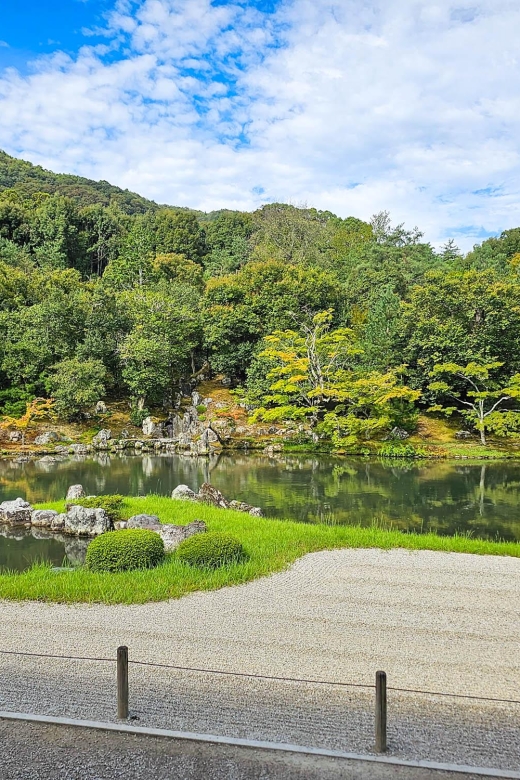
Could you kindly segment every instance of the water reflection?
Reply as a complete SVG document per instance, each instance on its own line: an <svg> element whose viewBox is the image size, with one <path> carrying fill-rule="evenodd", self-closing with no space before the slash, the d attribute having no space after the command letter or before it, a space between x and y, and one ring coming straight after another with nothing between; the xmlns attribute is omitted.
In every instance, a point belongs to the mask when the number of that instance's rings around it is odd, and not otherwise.
<svg viewBox="0 0 520 780"><path fill-rule="evenodd" d="M57 566L77 566L83 564L86 556L86 550L89 540L84 538L73 538L58 534L52 534L48 531L37 528L28 529L21 527L12 528L0 525L0 572L11 571L23 571L36 562L45 562Z"/></svg>
<svg viewBox="0 0 520 780"><path fill-rule="evenodd" d="M155 493L166 495L178 484L183 483L196 490L204 481L210 481L227 496L262 507L267 516L310 522L373 525L416 531L434 530L441 534L464 533L491 538L520 539L520 519L518 509L518 492L520 484L520 464L513 461L496 462L412 461L352 459L311 456L292 456L270 457L263 455L234 454L202 458L180 455L113 456L104 453L92 458L78 456L62 462L41 464L0 461L0 500L21 496L33 503L63 498L70 484L82 483L89 494L122 493L128 495Z"/></svg>

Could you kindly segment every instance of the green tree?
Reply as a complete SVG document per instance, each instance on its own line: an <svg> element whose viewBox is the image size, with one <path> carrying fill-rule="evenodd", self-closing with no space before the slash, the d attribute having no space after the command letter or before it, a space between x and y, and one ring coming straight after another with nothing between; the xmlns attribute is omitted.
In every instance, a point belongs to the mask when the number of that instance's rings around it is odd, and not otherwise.
<svg viewBox="0 0 520 780"><path fill-rule="evenodd" d="M132 325L131 329L123 340L120 349L123 378L138 409L143 409L146 403L160 403L171 399L176 383L192 369L193 352L200 342L200 328L198 296L194 288L179 285L167 293L163 290L153 290L137 289L122 296L122 302L126 306Z"/></svg>
<svg viewBox="0 0 520 780"><path fill-rule="evenodd" d="M41 205L35 210L31 230L31 241L37 263L41 268L54 268L81 267L82 248L80 238L80 221L77 207L71 199L55 195L44 199Z"/></svg>
<svg viewBox="0 0 520 780"><path fill-rule="evenodd" d="M440 403L431 407L431 411L441 411L448 416L458 410L479 432L482 445L486 445L486 430L502 435L511 435L520 431L520 409L506 408L506 404L520 397L520 374L512 375L506 383L497 378L497 370L502 368L503 364L498 361L488 363L469 362L466 366L453 363L447 363L436 365L431 373L431 377L443 377L438 380L430 383L429 388L441 398L449 398L451 402L455 401L457 406Z"/></svg>
<svg viewBox="0 0 520 780"><path fill-rule="evenodd" d="M412 289L409 300L403 305L402 326L398 344L402 361L407 364L412 383L427 392L431 372L436 364L451 363L466 365L471 362L481 363L500 362L502 367L498 371L499 379L506 383L510 375L520 371L520 284L514 279L499 278L494 271L477 272L469 271L432 272L426 275L424 283Z"/></svg>
<svg viewBox="0 0 520 780"><path fill-rule="evenodd" d="M419 392L412 390L401 383L397 372L380 373L376 372L362 373L357 362L362 351L352 330L345 328L331 329L332 313L329 309L314 316L312 325L304 328L302 334L292 330L276 331L265 339L266 349L259 355L275 363L268 376L272 381L269 395L265 396L263 405L254 412L253 420L270 420L303 419L318 427L318 431L330 438L336 447L347 447L358 441L360 437L368 439L376 432L390 428L403 403L412 404L419 396Z"/></svg>
<svg viewBox="0 0 520 780"><path fill-rule="evenodd" d="M167 254L180 254L192 261L200 263L206 251L204 230L200 226L194 213L185 210L162 209L156 215L156 248L158 253Z"/></svg>
<svg viewBox="0 0 520 780"><path fill-rule="evenodd" d="M136 286L144 286L150 283L153 278L152 262L155 255L154 246L154 219L152 214L146 214L135 217L128 234L124 239L120 255L112 259L107 265L103 274L103 281L106 286L115 290L129 290Z"/></svg>
<svg viewBox="0 0 520 780"><path fill-rule="evenodd" d="M323 270L288 264L281 261L273 261L249 263L236 273L208 280L203 305L205 347L210 351L212 366L218 371L222 371L235 378L244 379L248 368L261 338L276 329L288 328L296 321L312 319L313 314L328 307L341 308L342 292L339 282L333 275Z"/></svg>
<svg viewBox="0 0 520 780"><path fill-rule="evenodd" d="M66 359L52 366L51 373L46 382L47 390L52 394L55 404L56 411L62 416L68 419L72 419L93 405L105 392L106 369L102 361L93 359L83 360L75 358Z"/></svg>

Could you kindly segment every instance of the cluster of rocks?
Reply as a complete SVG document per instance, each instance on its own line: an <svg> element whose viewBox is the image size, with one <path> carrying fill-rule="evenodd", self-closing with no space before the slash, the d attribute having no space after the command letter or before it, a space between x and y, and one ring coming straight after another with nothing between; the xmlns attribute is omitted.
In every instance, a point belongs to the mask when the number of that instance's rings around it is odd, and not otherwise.
<svg viewBox="0 0 520 780"><path fill-rule="evenodd" d="M21 498L0 503L0 525L12 529L20 528L31 529L32 533L38 532L58 534L67 537L95 537L108 531L129 528L141 528L151 530L159 534L163 540L166 552L171 552L185 539L195 534L202 533L208 530L203 520L196 520L186 525L162 524L156 515L140 514L114 524L103 508L88 508L71 502L87 497L81 484L69 486L66 498L66 513L59 513L54 510L35 510L30 503ZM223 503L228 504L222 497Z"/></svg>
<svg viewBox="0 0 520 780"><path fill-rule="evenodd" d="M166 552L170 552L180 545L179 544L187 538L195 534L206 532L207 528L203 520L196 520L184 526L178 525L161 523L158 517L154 515L141 514L133 516L126 521L117 522L114 527L118 530L127 528L132 529L137 528L150 530L155 532L162 538Z"/></svg>
<svg viewBox="0 0 520 780"><path fill-rule="evenodd" d="M256 517L262 517L263 515L261 508L250 505L244 502L240 502L235 500L228 501L215 487L208 483L203 483L197 494L185 485L180 485L175 488L171 495L172 499L186 500L208 504L221 508L230 509L247 513Z"/></svg>
<svg viewBox="0 0 520 780"><path fill-rule="evenodd" d="M68 505L66 513L59 513L54 510L36 510L29 503L20 497L12 501L6 501L0 504L0 523L12 527L18 526L33 527L72 536L84 536L93 537L113 529L113 525L105 510L98 508L88 508L77 505Z"/></svg>

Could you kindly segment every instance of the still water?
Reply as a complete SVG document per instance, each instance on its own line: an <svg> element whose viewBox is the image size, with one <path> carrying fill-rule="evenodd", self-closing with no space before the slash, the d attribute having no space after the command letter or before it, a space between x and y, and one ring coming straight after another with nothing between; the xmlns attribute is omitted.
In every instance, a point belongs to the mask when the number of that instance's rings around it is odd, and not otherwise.
<svg viewBox="0 0 520 780"><path fill-rule="evenodd" d="M519 509L520 461L475 462L461 461L389 461L308 456L223 455L210 458L196 458L180 455L111 456L103 454L93 458L75 458L56 463L0 461L0 501L21 496L33 503L64 498L69 485L81 483L89 494L123 493L127 495L168 494L179 484L186 484L196 491L203 481L210 481L227 497L262 507L265 516L309 522L372 525L421 532L433 530L441 534L465 533L492 539L520 540L520 513Z"/></svg>

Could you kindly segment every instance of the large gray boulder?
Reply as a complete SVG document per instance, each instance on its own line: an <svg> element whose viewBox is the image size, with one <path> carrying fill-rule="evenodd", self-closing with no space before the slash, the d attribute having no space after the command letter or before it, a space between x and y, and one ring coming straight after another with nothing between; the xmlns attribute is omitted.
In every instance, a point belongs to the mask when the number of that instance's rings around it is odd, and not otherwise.
<svg viewBox="0 0 520 780"><path fill-rule="evenodd" d="M15 430L14 431L10 431L8 435L8 440L12 443L17 443L22 441L23 437L23 435L21 431Z"/></svg>
<svg viewBox="0 0 520 780"><path fill-rule="evenodd" d="M111 438L111 429L102 429L93 437L92 442L92 446L97 450L104 450L108 449L109 444L108 443Z"/></svg>
<svg viewBox="0 0 520 780"><path fill-rule="evenodd" d="M160 519L157 516L144 514L141 514L130 517L126 522L126 528L139 528L143 529L156 530L161 527Z"/></svg>
<svg viewBox="0 0 520 780"><path fill-rule="evenodd" d="M34 441L34 444L39 445L47 445L60 440L60 436L54 431L50 431L37 436Z"/></svg>
<svg viewBox="0 0 520 780"><path fill-rule="evenodd" d="M208 427L203 432L199 440L193 443L191 450L201 455L208 454L213 451L220 449L222 445L218 435L215 431Z"/></svg>
<svg viewBox="0 0 520 780"><path fill-rule="evenodd" d="M33 508L28 502L21 498L18 498L12 501L5 501L0 504L0 523L14 526L27 524L31 522L31 515Z"/></svg>
<svg viewBox="0 0 520 780"><path fill-rule="evenodd" d="M47 510L36 510L32 511L31 516L31 522L32 526L40 528L51 528L53 520L58 516L58 512L51 510Z"/></svg>
<svg viewBox="0 0 520 780"><path fill-rule="evenodd" d="M108 410L106 405L104 401L101 400L96 403L95 410L96 414L106 414Z"/></svg>
<svg viewBox="0 0 520 780"><path fill-rule="evenodd" d="M164 524L156 531L162 537L166 553L175 549L187 538L195 534L206 532L207 528L205 523L200 520L196 520L185 526L181 526L170 524Z"/></svg>
<svg viewBox="0 0 520 780"><path fill-rule="evenodd" d="M197 501L197 496L187 485L181 484L176 487L173 491L171 495L172 499L184 500Z"/></svg>
<svg viewBox="0 0 520 780"><path fill-rule="evenodd" d="M67 501L76 499L85 498L86 494L84 489L82 485L78 484L69 487L66 496Z"/></svg>
<svg viewBox="0 0 520 780"><path fill-rule="evenodd" d="M142 427L143 434L149 436L158 438L162 438L164 434L164 427L163 423L155 422L152 417L148 416L143 420Z"/></svg>
<svg viewBox="0 0 520 780"><path fill-rule="evenodd" d="M98 508L89 508L73 505L68 510L65 516L63 531L68 534L76 536L90 536L94 537L113 529L113 525L105 510Z"/></svg>

